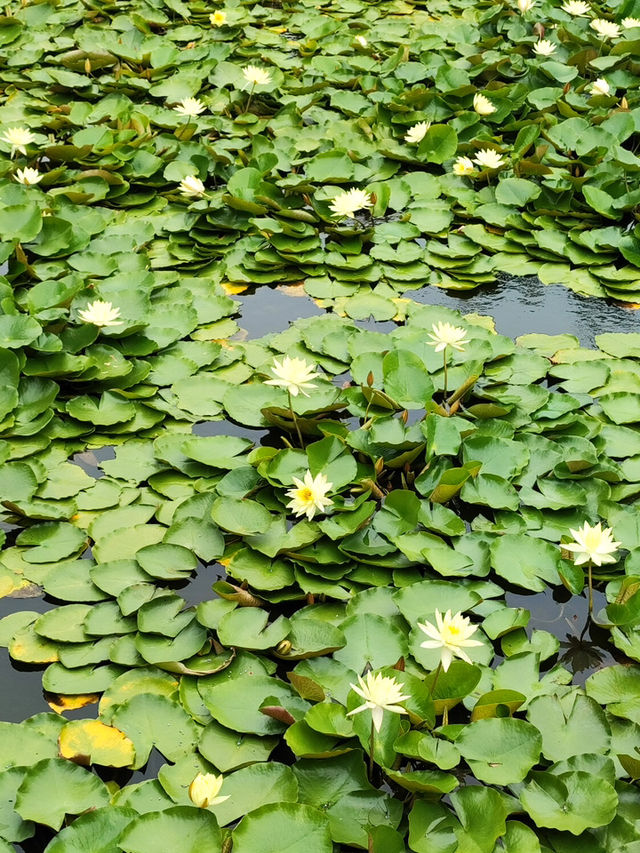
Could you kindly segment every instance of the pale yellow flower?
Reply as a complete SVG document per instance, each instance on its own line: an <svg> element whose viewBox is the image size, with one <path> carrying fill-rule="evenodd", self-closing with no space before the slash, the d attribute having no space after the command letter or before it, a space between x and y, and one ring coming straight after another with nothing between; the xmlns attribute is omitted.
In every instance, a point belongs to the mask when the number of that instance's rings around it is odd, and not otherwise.
<svg viewBox="0 0 640 853"><path fill-rule="evenodd" d="M424 138L432 123L428 121L423 121L411 126L403 138L407 144L418 144Z"/></svg>
<svg viewBox="0 0 640 853"><path fill-rule="evenodd" d="M577 566L589 562L597 566L618 562L613 555L622 543L613 541L613 533L610 527L603 530L600 521L593 528L585 521L583 527L577 530L569 529L576 542L568 544L561 544L559 548L575 553L574 562Z"/></svg>
<svg viewBox="0 0 640 853"><path fill-rule="evenodd" d="M532 9L535 4L536 0L517 0L517 5L520 12L524 14Z"/></svg>
<svg viewBox="0 0 640 853"><path fill-rule="evenodd" d="M435 347L435 352L440 352L449 346L459 351L464 351L464 344L470 342L466 338L466 332L463 328L455 326L447 322L440 322L432 325L433 332L427 335L432 339L426 343Z"/></svg>
<svg viewBox="0 0 640 853"><path fill-rule="evenodd" d="M309 396L305 389L317 387L315 383L310 380L322 375L315 371L315 365L311 364L300 358L285 356L281 362L274 358L274 365L271 370L275 378L267 380L264 383L285 388L293 396L297 396L299 392L304 396Z"/></svg>
<svg viewBox="0 0 640 853"><path fill-rule="evenodd" d="M469 619L460 612L453 616L450 609L443 616L437 608L435 612L436 626L426 620L424 624L418 623L418 627L432 639L420 643L421 647L429 649L436 648L441 648L441 656L440 660L443 671L447 671L454 657L458 657L469 663L473 663L464 651L462 647L472 647L483 646L482 642L468 638L477 630L478 626L471 623Z"/></svg>
<svg viewBox="0 0 640 853"><path fill-rule="evenodd" d="M540 56L548 56L552 54L557 50L557 46L547 39L540 39L533 47L533 52Z"/></svg>
<svg viewBox="0 0 640 853"><path fill-rule="evenodd" d="M476 164L484 168L491 169L498 169L504 165L503 157L495 151L491 149L481 149L475 156L474 161Z"/></svg>
<svg viewBox="0 0 640 853"><path fill-rule="evenodd" d="M295 488L289 489L285 495L291 499L287 506L297 516L306 515L310 522L317 512L324 512L327 507L333 504L332 500L325 496L331 489L333 484L329 482L324 474L320 473L314 478L308 469L303 480L293 477Z"/></svg>
<svg viewBox="0 0 640 853"><path fill-rule="evenodd" d="M113 306L111 302L107 302L100 300L96 300L88 304L86 309L79 310L78 314L83 321L101 327L106 327L122 325L123 321L118 320L120 313L120 309Z"/></svg>
<svg viewBox="0 0 640 853"><path fill-rule="evenodd" d="M576 17L587 16L590 11L590 4L581 0L568 0L561 7L566 13Z"/></svg>
<svg viewBox="0 0 640 853"><path fill-rule="evenodd" d="M202 197L205 192L205 185L197 176L187 176L179 183L179 189L183 195L191 197Z"/></svg>
<svg viewBox="0 0 640 853"><path fill-rule="evenodd" d="M621 24L623 28L627 29L629 28L640 27L640 19L632 17L627 17L621 20Z"/></svg>
<svg viewBox="0 0 640 853"><path fill-rule="evenodd" d="M473 104L473 108L478 115L487 116L495 112L496 108L486 96L479 92L474 95Z"/></svg>
<svg viewBox="0 0 640 853"><path fill-rule="evenodd" d="M11 146L11 156L14 157L16 150L26 156L26 146L33 143L37 137L28 129L23 127L13 127L7 129L4 134L0 139L7 144Z"/></svg>
<svg viewBox="0 0 640 853"><path fill-rule="evenodd" d="M206 110L206 106L197 98L189 97L191 98L186 98L179 102L179 104L172 109L184 117L194 117L200 114Z"/></svg>
<svg viewBox="0 0 640 853"><path fill-rule="evenodd" d="M397 704L411 697L402 693L402 686L396 682L395 678L384 676L380 674L374 675L370 670L366 676L366 681L358 675L359 687L351 682L350 686L361 698L365 699L365 703L346 714L350 716L367 710L371 710L372 721L376 731L380 732L384 711L399 714L408 714L406 710Z"/></svg>
<svg viewBox="0 0 640 853"><path fill-rule="evenodd" d="M255 66L249 65L244 68L242 72L246 82L252 86L261 85L267 85L271 80L271 76L269 70Z"/></svg>
<svg viewBox="0 0 640 853"><path fill-rule="evenodd" d="M43 177L36 168L27 167L24 169L17 169L14 178L17 182L27 186L32 186L38 183Z"/></svg>
<svg viewBox="0 0 640 853"><path fill-rule="evenodd" d="M590 91L592 95L596 96L600 95L605 97L611 93L611 88L608 82L603 78L598 78L591 84Z"/></svg>
<svg viewBox="0 0 640 853"><path fill-rule="evenodd" d="M354 41L358 43L362 48L366 48L368 45L367 39L363 36L361 35L357 35L354 37Z"/></svg>
<svg viewBox="0 0 640 853"><path fill-rule="evenodd" d="M475 172L475 168L471 159L465 156L461 156L456 159L452 167L452 170L455 175L463 177L467 177L471 175Z"/></svg>
<svg viewBox="0 0 640 853"><path fill-rule="evenodd" d="M363 190L357 188L353 188L347 191L344 191L333 199L329 207L334 216L343 218L346 217L352 218L357 211L363 209L373 207L373 202L369 193Z"/></svg>
<svg viewBox="0 0 640 853"><path fill-rule="evenodd" d="M600 18L596 18L590 22L591 29L594 29L599 36L604 39L612 39L620 36L620 28L616 23Z"/></svg>
<svg viewBox="0 0 640 853"><path fill-rule="evenodd" d="M200 808L205 808L219 804L229 799L229 796L217 796L222 786L224 779L223 775L207 774L198 773L191 783L188 790L189 796L193 803Z"/></svg>
<svg viewBox="0 0 640 853"><path fill-rule="evenodd" d="M227 20L227 15L225 11L221 10L215 12L210 15L210 21L211 25L216 27L220 27L226 24Z"/></svg>

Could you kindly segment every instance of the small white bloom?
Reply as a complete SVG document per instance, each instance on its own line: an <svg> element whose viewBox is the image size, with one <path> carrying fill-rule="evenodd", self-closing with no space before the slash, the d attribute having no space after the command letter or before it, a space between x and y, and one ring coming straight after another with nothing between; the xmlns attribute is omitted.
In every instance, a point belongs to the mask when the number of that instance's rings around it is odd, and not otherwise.
<svg viewBox="0 0 640 853"><path fill-rule="evenodd" d="M222 786L224 779L223 775L207 774L198 773L191 783L188 790L189 797L194 804L200 808L205 808L219 804L229 799L229 796L217 796Z"/></svg>
<svg viewBox="0 0 640 853"><path fill-rule="evenodd" d="M574 562L577 566L589 562L598 566L618 561L613 555L622 543L613 541L613 533L610 527L603 530L600 522L592 527L585 521L583 527L577 530L569 529L576 542L568 544L561 544L559 548L575 553Z"/></svg>
<svg viewBox="0 0 640 853"><path fill-rule="evenodd" d="M200 114L206 110L206 107L199 99L190 97L192 98L186 98L179 102L179 104L172 109L183 116L190 117L194 117Z"/></svg>
<svg viewBox="0 0 640 853"><path fill-rule="evenodd" d="M361 35L357 35L354 37L354 41L358 43L362 48L366 48L368 45L367 39L363 36Z"/></svg>
<svg viewBox="0 0 640 853"><path fill-rule="evenodd" d="M535 4L536 0L517 0L517 5L520 12L524 14L532 9Z"/></svg>
<svg viewBox="0 0 640 853"><path fill-rule="evenodd" d="M13 157L16 151L26 155L26 146L33 143L36 137L29 129L22 127L13 127L7 129L4 134L0 139L7 144L11 146L11 156Z"/></svg>
<svg viewBox="0 0 640 853"><path fill-rule="evenodd" d="M392 677L387 677L380 674L374 675L370 670L366 676L366 681L358 675L359 685L350 684L351 688L360 696L365 699L365 703L348 713L347 717L371 709L372 721L376 731L380 732L384 711L400 714L408 714L406 710L397 704L411 697L402 693L402 686Z"/></svg>
<svg viewBox="0 0 640 853"><path fill-rule="evenodd" d="M435 347L435 352L439 352L450 346L457 350L464 351L464 344L470 342L466 338L466 332L463 328L454 326L446 322L440 322L432 325L433 332L427 335L432 339L426 343Z"/></svg>
<svg viewBox="0 0 640 853"><path fill-rule="evenodd" d="M211 25L216 27L220 27L226 24L227 20L227 15L225 11L220 10L215 12L210 15L210 21Z"/></svg>
<svg viewBox="0 0 640 853"><path fill-rule="evenodd" d="M324 474L320 473L314 478L308 469L303 480L293 477L295 488L289 489L285 495L291 499L287 506L297 516L306 515L309 522L317 512L324 512L327 507L333 504L332 500L325 496L331 489L333 484L329 482Z"/></svg>
<svg viewBox="0 0 640 853"><path fill-rule="evenodd" d="M267 85L271 80L271 76L269 70L255 66L249 65L244 68L242 73L247 83L252 86L261 85Z"/></svg>
<svg viewBox="0 0 640 853"><path fill-rule="evenodd" d="M538 55L543 56L548 56L552 54L556 51L557 46L549 40L545 39L540 39L533 47L533 52Z"/></svg>
<svg viewBox="0 0 640 853"><path fill-rule="evenodd" d="M341 193L333 199L329 207L334 216L343 218L346 217L352 218L355 213L359 210L372 207L373 202L369 193L363 190L356 188L352 189Z"/></svg>
<svg viewBox="0 0 640 853"><path fill-rule="evenodd" d="M274 358L274 365L271 370L275 378L266 380L265 384L283 387L295 397L300 393L304 396L309 396L305 389L317 387L311 380L322 375L315 370L315 365L307 362L303 359L285 356L281 362Z"/></svg>
<svg viewBox="0 0 640 853"><path fill-rule="evenodd" d="M465 177L472 175L475 171L474 165L471 159L465 156L461 156L457 158L452 167L453 173L458 176Z"/></svg>
<svg viewBox="0 0 640 853"><path fill-rule="evenodd" d="M603 78L598 78L591 84L590 91L592 95L596 96L600 95L602 96L606 96L610 94L611 90L609 83Z"/></svg>
<svg viewBox="0 0 640 853"><path fill-rule="evenodd" d="M14 178L17 182L27 186L32 186L36 184L42 179L43 175L40 174L37 168L26 167L25 169L17 169Z"/></svg>
<svg viewBox="0 0 640 853"><path fill-rule="evenodd" d="M78 314L83 321L100 327L105 327L122 325L123 321L117 319L120 315L120 308L113 307L112 303L99 300L93 302L88 304L86 309L78 311Z"/></svg>
<svg viewBox="0 0 640 853"><path fill-rule="evenodd" d="M404 139L407 144L418 144L424 137L431 125L431 122L427 121L423 121L411 126L405 135Z"/></svg>
<svg viewBox="0 0 640 853"><path fill-rule="evenodd" d="M453 616L450 609L443 616L437 608L435 614L437 626L426 620L424 625L418 622L418 627L432 639L421 643L421 648L441 648L441 668L446 672L455 656L467 662L472 663L467 654L463 651L463 647L483 646L482 642L468 638L477 630L478 626L471 623L469 618L463 616L461 611Z"/></svg>
<svg viewBox="0 0 640 853"><path fill-rule="evenodd" d="M204 183L196 176L188 176L181 181L179 185L179 189L185 196L196 197L201 197L204 195L205 189Z"/></svg>
<svg viewBox="0 0 640 853"><path fill-rule="evenodd" d="M473 101L473 107L477 114L483 116L489 115L495 112L496 108L488 98L481 93L475 93Z"/></svg>
<svg viewBox="0 0 640 853"><path fill-rule="evenodd" d="M475 156L474 161L476 164L484 168L491 169L498 169L504 165L503 157L495 151L491 149L481 149Z"/></svg>
<svg viewBox="0 0 640 853"><path fill-rule="evenodd" d="M632 17L627 17L621 20L621 24L623 28L627 29L629 28L640 27L640 19Z"/></svg>
<svg viewBox="0 0 640 853"><path fill-rule="evenodd" d="M590 4L581 0L568 0L561 7L567 14L578 17L587 16L590 11Z"/></svg>
<svg viewBox="0 0 640 853"><path fill-rule="evenodd" d="M600 18L596 18L590 22L591 29L594 29L599 36L604 39L612 39L620 36L620 28L616 23Z"/></svg>

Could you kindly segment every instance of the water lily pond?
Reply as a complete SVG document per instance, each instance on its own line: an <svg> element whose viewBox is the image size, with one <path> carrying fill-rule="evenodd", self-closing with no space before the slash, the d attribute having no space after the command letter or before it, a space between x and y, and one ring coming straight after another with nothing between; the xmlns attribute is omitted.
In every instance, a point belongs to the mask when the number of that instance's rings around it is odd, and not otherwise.
<svg viewBox="0 0 640 853"><path fill-rule="evenodd" d="M585 853L639 853L640 843L640 340L636 310L640 304L640 0L478 0L275 0L265 3L180 0L11 0L0 17L0 698L0 853Z"/></svg>

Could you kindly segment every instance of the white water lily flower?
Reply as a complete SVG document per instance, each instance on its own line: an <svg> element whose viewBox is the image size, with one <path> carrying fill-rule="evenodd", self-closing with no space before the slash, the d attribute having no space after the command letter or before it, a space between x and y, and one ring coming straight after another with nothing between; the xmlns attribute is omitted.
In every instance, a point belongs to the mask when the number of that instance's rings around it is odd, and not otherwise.
<svg viewBox="0 0 640 853"><path fill-rule="evenodd" d="M533 47L533 52L538 55L543 56L548 56L552 54L557 50L557 46L547 39L540 39Z"/></svg>
<svg viewBox="0 0 640 853"><path fill-rule="evenodd" d="M361 697L365 700L364 704L347 713L347 717L371 709L372 720L375 730L379 733L382 723L384 711L400 714L408 714L406 710L397 704L411 697L402 693L402 686L396 682L395 678L384 676L380 674L374 675L370 670L366 676L366 680L358 676L359 686L350 683L350 687Z"/></svg>
<svg viewBox="0 0 640 853"><path fill-rule="evenodd" d="M220 27L226 24L227 20L227 15L225 11L220 10L215 12L210 15L210 22L212 26Z"/></svg>
<svg viewBox="0 0 640 853"><path fill-rule="evenodd" d="M566 13L576 17L587 16L590 11L590 4L581 0L568 0L561 7Z"/></svg>
<svg viewBox="0 0 640 853"><path fill-rule="evenodd" d="M120 315L120 309L112 305L112 303L100 300L96 300L88 304L86 309L79 310L78 314L83 321L101 327L108 327L122 325L123 321L117 319Z"/></svg>
<svg viewBox="0 0 640 853"><path fill-rule="evenodd" d="M206 808L223 802L229 799L229 795L220 797L218 794L222 786L224 779L223 775L207 774L198 773L191 783L188 790L189 796L193 803L200 808Z"/></svg>
<svg viewBox="0 0 640 853"><path fill-rule="evenodd" d="M194 117L200 114L206 110L206 106L197 98L186 98L179 102L179 104L172 109L183 116L190 117Z"/></svg>
<svg viewBox="0 0 640 853"><path fill-rule="evenodd" d="M189 176L180 181L179 188L182 194L191 197L202 197L205 192L205 185L197 176Z"/></svg>
<svg viewBox="0 0 640 853"><path fill-rule="evenodd" d="M271 370L275 378L267 380L264 383L285 388L293 396L297 396L299 392L304 396L309 396L305 389L317 387L311 380L322 375L315 370L316 366L307 362L303 359L285 356L281 362L274 358L274 365Z"/></svg>
<svg viewBox="0 0 640 853"><path fill-rule="evenodd" d="M576 566L589 562L597 566L610 563L616 563L616 559L613 555L622 543L613 541L613 533L611 528L602 529L600 521L593 528L585 521L583 527L577 530L569 529L576 542L568 544L561 544L559 548L575 553L574 562Z"/></svg>
<svg viewBox="0 0 640 853"><path fill-rule="evenodd" d="M487 116L495 112L496 108L488 98L481 93L475 93L473 101L473 108L478 115Z"/></svg>
<svg viewBox="0 0 640 853"><path fill-rule="evenodd" d="M623 28L627 29L629 28L640 27L640 19L632 17L627 17L621 20L621 24Z"/></svg>
<svg viewBox="0 0 640 853"><path fill-rule="evenodd" d="M366 48L368 45L367 39L364 36L360 35L355 35L354 39L361 47Z"/></svg>
<svg viewBox="0 0 640 853"><path fill-rule="evenodd" d="M475 171L474 165L471 159L465 156L461 156L456 159L452 167L452 170L455 175L462 177L466 177L472 175Z"/></svg>
<svg viewBox="0 0 640 853"><path fill-rule="evenodd" d="M532 9L535 4L536 0L517 0L517 5L520 12L524 14Z"/></svg>
<svg viewBox="0 0 640 853"><path fill-rule="evenodd" d="M591 84L590 91L592 95L597 96L597 95L606 96L610 94L611 88L608 82L603 78L598 78Z"/></svg>
<svg viewBox="0 0 640 853"><path fill-rule="evenodd" d="M423 121L411 126L403 138L407 144L418 144L424 137L431 125L431 121Z"/></svg>
<svg viewBox="0 0 640 853"><path fill-rule="evenodd" d="M244 68L242 72L247 83L253 86L260 85L267 85L271 80L271 76L269 70L255 66L249 65Z"/></svg>
<svg viewBox="0 0 640 853"><path fill-rule="evenodd" d="M461 611L453 616L450 609L443 616L437 608L435 612L436 626L426 620L424 624L417 623L419 628L432 639L422 642L420 647L430 649L441 648L441 656L440 660L443 671L447 671L454 657L458 657L469 663L473 663L464 651L462 647L472 647L483 646L482 642L469 639L479 627L471 623L469 618L463 616Z"/></svg>
<svg viewBox="0 0 640 853"><path fill-rule="evenodd" d="M293 477L295 488L289 489L285 495L291 499L287 506L297 516L306 515L309 522L317 512L324 512L327 507L333 504L333 501L325 496L333 486L321 472L313 478L309 469L307 470L303 480Z"/></svg>
<svg viewBox="0 0 640 853"><path fill-rule="evenodd" d="M39 172L37 168L26 167L25 169L17 169L14 178L17 182L27 186L32 186L38 183L44 177Z"/></svg>
<svg viewBox="0 0 640 853"><path fill-rule="evenodd" d="M594 29L599 36L604 39L610 38L611 39L616 38L620 36L620 28L616 23L600 18L596 18L590 22L591 29Z"/></svg>
<svg viewBox="0 0 640 853"><path fill-rule="evenodd" d="M435 352L439 352L449 346L459 351L463 351L464 347L463 345L469 342L466 338L466 333L465 329L453 325L447 322L440 322L432 325L433 332L427 335L432 339L426 343L435 347Z"/></svg>
<svg viewBox="0 0 640 853"><path fill-rule="evenodd" d="M353 188L347 191L344 191L333 199L329 207L334 216L352 218L355 213L359 210L369 208L373 206L373 202L369 193L363 190L357 188Z"/></svg>
<svg viewBox="0 0 640 853"><path fill-rule="evenodd" d="M0 139L7 144L11 146L11 156L13 156L17 150L24 155L27 153L26 146L33 143L37 137L28 129L23 127L13 127L7 129L4 134Z"/></svg>
<svg viewBox="0 0 640 853"><path fill-rule="evenodd" d="M504 165L503 157L495 151L491 149L481 149L476 155L474 159L475 163L484 168L491 169L498 169Z"/></svg>

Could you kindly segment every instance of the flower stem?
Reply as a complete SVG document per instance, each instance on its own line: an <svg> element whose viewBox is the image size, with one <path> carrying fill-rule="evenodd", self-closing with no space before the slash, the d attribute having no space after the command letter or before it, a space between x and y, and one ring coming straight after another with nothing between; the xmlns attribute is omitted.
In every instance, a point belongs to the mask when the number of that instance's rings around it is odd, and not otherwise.
<svg viewBox="0 0 640 853"><path fill-rule="evenodd" d="M290 412L296 429L301 448L304 449L304 442L302 436L297 418L293 408L291 393L287 388L289 406Z"/></svg>
<svg viewBox="0 0 640 853"><path fill-rule="evenodd" d="M592 562L590 559L588 562L588 610L589 618L592 618L593 606L593 590L592 567Z"/></svg>
<svg viewBox="0 0 640 853"><path fill-rule="evenodd" d="M375 727L374 722L372 717L370 736L369 753L369 779L371 783L373 779L374 767L374 753L375 731Z"/></svg>
<svg viewBox="0 0 640 853"><path fill-rule="evenodd" d="M439 676L442 670L442 662L440 661L436 670L434 680L431 687L429 694L430 699L433 695Z"/></svg>
<svg viewBox="0 0 640 853"><path fill-rule="evenodd" d="M252 97L255 88L255 84L254 82L250 91L248 100L245 108L243 112L246 113L249 109L251 103Z"/></svg>
<svg viewBox="0 0 640 853"><path fill-rule="evenodd" d="M443 351L443 360L444 380L443 403L446 403L447 393L448 379L447 362L448 350L446 345Z"/></svg>

